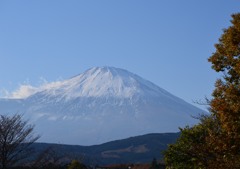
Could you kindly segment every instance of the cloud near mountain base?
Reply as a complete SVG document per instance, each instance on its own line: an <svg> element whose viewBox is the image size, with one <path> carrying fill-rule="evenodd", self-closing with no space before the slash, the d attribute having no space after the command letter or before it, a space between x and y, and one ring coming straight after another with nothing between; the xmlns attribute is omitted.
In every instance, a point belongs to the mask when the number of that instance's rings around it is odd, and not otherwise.
<svg viewBox="0 0 240 169"><path fill-rule="evenodd" d="M60 82L61 84L61 81L48 82L46 79L40 78L41 81L40 85L36 87L28 83L27 85L26 83L19 85L19 86L16 90L12 91L10 91L6 89L1 89L0 93L2 98L15 99L23 99L28 97L36 93L50 88L59 85Z"/></svg>
<svg viewBox="0 0 240 169"><path fill-rule="evenodd" d="M21 85L19 88L11 93L10 94L8 97L8 98L12 98L19 99L26 98L31 95L34 94L39 91L39 88L31 86L32 85Z"/></svg>

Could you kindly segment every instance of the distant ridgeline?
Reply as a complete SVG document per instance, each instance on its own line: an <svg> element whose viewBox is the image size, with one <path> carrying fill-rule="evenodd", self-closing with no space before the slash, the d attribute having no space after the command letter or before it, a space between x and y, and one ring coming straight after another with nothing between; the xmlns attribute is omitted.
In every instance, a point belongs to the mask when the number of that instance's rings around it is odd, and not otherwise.
<svg viewBox="0 0 240 169"><path fill-rule="evenodd" d="M121 140L113 141L99 145L89 146L65 145L58 144L36 143L33 146L36 152L34 156L37 157L41 156L59 160L63 162L68 162L74 159L81 161L87 165L95 166L96 165L103 166L115 164L123 164L148 163L150 164L155 157L159 161L163 160L162 152L167 149L167 145L175 142L179 135L179 133L164 133L162 134L149 134L135 137L131 137L126 139Z"/></svg>

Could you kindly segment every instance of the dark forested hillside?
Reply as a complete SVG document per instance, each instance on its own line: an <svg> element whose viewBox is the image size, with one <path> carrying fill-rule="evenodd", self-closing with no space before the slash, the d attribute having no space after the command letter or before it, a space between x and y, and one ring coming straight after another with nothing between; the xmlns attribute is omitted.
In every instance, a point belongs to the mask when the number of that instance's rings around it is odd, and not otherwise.
<svg viewBox="0 0 240 169"><path fill-rule="evenodd" d="M162 159L162 152L167 148L167 144L174 143L180 133L164 133L162 134L149 134L140 136L132 137L125 139L121 140L113 141L99 145L88 146L68 145L54 144L40 143L36 143L33 145L35 150L35 156L39 158L48 156L50 158L61 161L67 160L76 159L80 160L89 165L105 165L127 163L146 163L151 162L152 158Z"/></svg>

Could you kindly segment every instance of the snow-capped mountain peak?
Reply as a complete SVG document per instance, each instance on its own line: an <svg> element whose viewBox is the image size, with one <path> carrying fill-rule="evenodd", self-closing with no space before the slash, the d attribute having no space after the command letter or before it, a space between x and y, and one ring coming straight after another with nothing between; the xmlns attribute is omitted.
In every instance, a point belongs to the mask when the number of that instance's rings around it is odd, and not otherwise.
<svg viewBox="0 0 240 169"><path fill-rule="evenodd" d="M103 143L104 142L148 133L171 132L177 132L178 128L187 125L196 124L197 120L191 117L196 116L203 111L199 109L150 82L142 78L137 75L122 69L111 67L96 67L88 70L81 74L66 80L56 82L48 83L38 88L34 88L35 92L29 96L23 99L5 99L0 100L0 109L3 111L16 113L19 112L24 112L27 117L36 125L36 132L42 135L41 141L46 142L59 142L70 144L82 144L86 145Z"/></svg>
<svg viewBox="0 0 240 169"><path fill-rule="evenodd" d="M147 91L153 91L157 92L161 89L154 85L150 82L145 80L138 76L125 70L119 68L109 67L94 67L77 76L73 77L73 78L56 83L50 83L45 86L41 92L42 94L55 96L59 95L63 96L67 99L81 97L103 97L107 96L111 97L112 96L116 97L129 98L135 95L140 94Z"/></svg>

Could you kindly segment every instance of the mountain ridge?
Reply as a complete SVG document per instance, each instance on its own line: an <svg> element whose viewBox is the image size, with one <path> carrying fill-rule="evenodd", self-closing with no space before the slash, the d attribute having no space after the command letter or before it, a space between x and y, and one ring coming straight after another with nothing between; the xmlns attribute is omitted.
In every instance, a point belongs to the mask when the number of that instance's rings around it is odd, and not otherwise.
<svg viewBox="0 0 240 169"><path fill-rule="evenodd" d="M137 136L132 137L119 140L116 140L97 145L86 146L74 145L53 144L45 143L36 143L32 146L36 149L36 156L37 156L46 150L50 148L56 153L53 154L64 154L63 157L71 159L82 158L83 162L86 164L94 166L97 165L125 164L140 163L150 163L154 157L159 160L163 160L163 151L167 149L167 145L174 143L179 136L179 133L149 133L149 134Z"/></svg>

